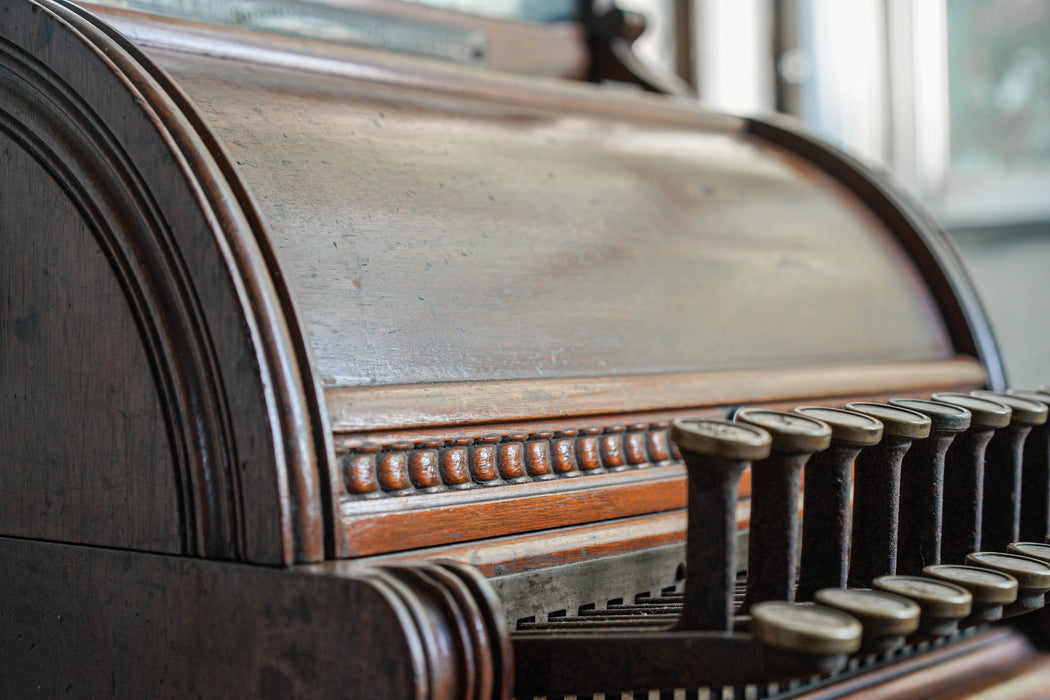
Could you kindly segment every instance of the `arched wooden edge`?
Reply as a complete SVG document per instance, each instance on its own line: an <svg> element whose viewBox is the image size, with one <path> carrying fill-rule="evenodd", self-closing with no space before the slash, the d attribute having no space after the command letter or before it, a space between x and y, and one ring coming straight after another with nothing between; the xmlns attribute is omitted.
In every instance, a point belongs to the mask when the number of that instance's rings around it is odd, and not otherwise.
<svg viewBox="0 0 1050 700"><path fill-rule="evenodd" d="M13 362L61 363L66 355L95 372L111 372L110 384L123 391L153 393L163 430L155 430L117 400L75 406L29 391L8 427L15 435L32 425L82 450L77 470L55 466L74 461L63 453L42 467L21 453L5 454L11 491L7 508L22 515L15 524L2 523L6 534L146 549L173 538L164 534L139 537L112 534L118 517L127 532L150 529L139 523L165 517L173 499L139 499L134 483L170 480L180 514L176 536L185 554L278 563L323 559L326 552L324 520L331 488L322 482L331 450L324 435L324 408L309 372L309 360L289 297L278 275L262 226L223 152L184 96L129 42L82 10L62 0L13 0L0 7L0 93L0 134L14 154L33 165L29 172L3 172L0 183L33 176L54 192L55 212L39 212L41 203L23 205L15 216L29 251L5 265L41 263L47 253L31 250L36 241L51 241L62 250L67 236L78 236L102 255L106 263L84 282L99 298L71 300L69 313L56 322L76 327L64 337L24 334L1 348ZM168 474L129 451L115 457L106 452L105 430L85 433L85 411L92 421L112 426L111 433L158 433L152 448L175 473ZM113 348L141 345L154 388L136 390L118 368L105 367L104 336ZM48 289L16 298L26 318L51 304L56 293ZM95 504L106 491L128 489L123 503L101 511ZM49 498L63 498L60 514L27 515ZM54 261L50 274L80 274L77 262ZM128 316L135 331L118 334L108 315Z"/></svg>
<svg viewBox="0 0 1050 700"><path fill-rule="evenodd" d="M904 246L930 288L945 320L957 353L979 357L987 372L990 386L998 390L1005 390L1006 382L1002 363L995 340L976 295L954 246L944 231L924 208L886 183L885 179L852 157L804 132L800 126L783 117L745 120L748 133L811 163L852 191Z"/></svg>
<svg viewBox="0 0 1050 700"><path fill-rule="evenodd" d="M508 697L512 681L509 639L495 598L484 579L460 565L427 564L386 569L308 565L285 569L0 538L0 646L5 652L0 675L0 694L7 697L75 695L128 697L163 696L245 697L490 698Z"/></svg>

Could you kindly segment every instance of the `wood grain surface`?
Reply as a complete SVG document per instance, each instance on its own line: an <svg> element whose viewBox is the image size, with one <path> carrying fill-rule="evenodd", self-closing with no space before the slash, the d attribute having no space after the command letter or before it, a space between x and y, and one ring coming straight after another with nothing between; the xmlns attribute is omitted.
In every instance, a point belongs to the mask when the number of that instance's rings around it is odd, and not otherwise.
<svg viewBox="0 0 1050 700"><path fill-rule="evenodd" d="M505 105L483 95L457 97L308 72L248 70L243 64L154 52L154 56L183 86L225 143L269 224L278 256L306 323L320 380L326 386L357 386L719 370L948 357L952 352L931 300L888 233L850 207L848 192L829 182L814 183L809 173L737 135L642 123L617 117Z"/></svg>
<svg viewBox="0 0 1050 700"><path fill-rule="evenodd" d="M873 393L911 392L923 386L984 384L987 378L981 366L972 358L960 357L940 361L857 364L837 363L819 366L688 373L657 373L646 375L624 375L596 378L533 379L496 382L458 382L354 388L334 387L325 390L329 419L336 435L395 429L434 428L498 422L516 422L530 419L587 416L634 411L649 411L774 401L796 397L843 396Z"/></svg>
<svg viewBox="0 0 1050 700"><path fill-rule="evenodd" d="M260 566L0 538L0 643L6 662L0 666L0 692L6 697L44 696L329 698L333 697L424 698L507 697L512 674L505 629L495 615L491 591L471 573L419 562L414 566L335 568Z"/></svg>
<svg viewBox="0 0 1050 700"><path fill-rule="evenodd" d="M290 304L271 265L249 203L179 91L131 44L94 18L68 3L18 1L0 5L0 120L5 254L0 258L2 347L0 386L13 405L0 420L0 454L4 461L4 532L22 536L276 563L323 558L325 549L322 471L327 454L321 406L307 398L316 385L307 375L306 350L284 305Z"/></svg>

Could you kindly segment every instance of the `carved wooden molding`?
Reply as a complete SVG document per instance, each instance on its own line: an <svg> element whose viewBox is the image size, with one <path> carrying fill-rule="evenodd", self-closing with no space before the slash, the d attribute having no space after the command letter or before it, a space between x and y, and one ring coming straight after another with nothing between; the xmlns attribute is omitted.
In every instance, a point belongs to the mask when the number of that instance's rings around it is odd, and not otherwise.
<svg viewBox="0 0 1050 700"><path fill-rule="evenodd" d="M326 552L324 525L327 458L324 415L316 396L303 339L257 214L220 146L180 89L129 41L91 15L63 0L11 0L0 4L0 132L35 161L66 197L53 205L77 212L107 261L125 297L94 300L99 305L126 303L135 319L139 337L113 337L112 343L142 343L163 408L179 495L182 549L188 554L279 563L320 560ZM98 480L120 482L154 478L133 460L91 467L111 472ZM56 430L73 431L62 438L76 441L82 419L73 405ZM150 519L157 504L129 500L127 519ZM71 234L42 225L33 233L56 238ZM94 421L135 421L135 416L99 415ZM60 354L63 349L39 344L32 352ZM117 545L100 537L87 537L91 543Z"/></svg>
<svg viewBox="0 0 1050 700"><path fill-rule="evenodd" d="M342 475L345 491L353 499L414 495L502 486L610 473L667 464L681 460L677 449L668 439L668 422L594 426L578 429L500 435L494 434L429 440L363 444L341 455Z"/></svg>

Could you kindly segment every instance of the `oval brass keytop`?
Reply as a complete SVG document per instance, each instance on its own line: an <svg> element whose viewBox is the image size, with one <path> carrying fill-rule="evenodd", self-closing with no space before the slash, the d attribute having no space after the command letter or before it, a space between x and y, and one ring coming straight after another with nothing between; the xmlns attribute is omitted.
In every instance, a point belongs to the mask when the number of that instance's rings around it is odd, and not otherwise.
<svg viewBox="0 0 1050 700"><path fill-rule="evenodd" d="M1012 412L1011 422L1031 426L1040 425L1047 422L1048 416L1048 406L1035 399L1025 398L1021 395L983 390L976 390L970 393L977 397L990 399L1005 404L1011 408Z"/></svg>
<svg viewBox="0 0 1050 700"><path fill-rule="evenodd" d="M879 420L883 425L883 435L888 436L911 439L921 439L930 436L931 422L930 418L918 412L902 407L870 402L852 402L845 405L845 409L870 416Z"/></svg>
<svg viewBox="0 0 1050 700"><path fill-rule="evenodd" d="M1007 548L1008 553L1010 553L1031 558L1050 563L1050 544L1034 542L1016 542L1010 544Z"/></svg>
<svg viewBox="0 0 1050 700"><path fill-rule="evenodd" d="M986 428L997 428L1006 426L1011 422L1012 410L1008 405L996 400L963 393L942 392L931 395L931 399L935 401L961 407L967 409L971 415L971 427Z"/></svg>
<svg viewBox="0 0 1050 700"><path fill-rule="evenodd" d="M1047 387L1036 389L1009 389L1006 393L1010 395L1014 395L1044 403L1050 404L1050 392Z"/></svg>
<svg viewBox="0 0 1050 700"><path fill-rule="evenodd" d="M721 419L701 418L678 418L671 422L670 437L680 449L735 460L758 460L768 457L772 442L770 435L764 430L749 425Z"/></svg>
<svg viewBox="0 0 1050 700"><path fill-rule="evenodd" d="M961 407L934 401L909 398L896 398L889 401L891 405L916 411L929 417L931 421L931 432L956 433L966 430L970 427L971 415L967 409Z"/></svg>
<svg viewBox="0 0 1050 700"><path fill-rule="evenodd" d="M1018 589L1017 580L1008 574L985 568L963 565L945 565L928 566L923 571L923 575L949 582L967 589L972 595L974 605L1006 605L1016 601Z"/></svg>
<svg viewBox="0 0 1050 700"><path fill-rule="evenodd" d="M974 566L996 570L1010 575L1017 579L1019 590L1043 593L1050 591L1050 563L1029 557L1014 554L995 552L976 552L968 555L966 559L967 563Z"/></svg>
<svg viewBox="0 0 1050 700"><path fill-rule="evenodd" d="M913 600L889 592L866 589L829 588L819 590L815 595L816 602L845 612L858 619L863 627L865 640L875 640L888 637L904 637L918 629L921 609Z"/></svg>
<svg viewBox="0 0 1050 700"><path fill-rule="evenodd" d="M881 440L883 432L883 425L880 420L865 414L843 409L819 406L802 406L794 409L794 413L819 420L825 423L831 428L831 440L863 447L876 444Z"/></svg>
<svg viewBox="0 0 1050 700"><path fill-rule="evenodd" d="M758 408L746 408L737 411L734 415L734 421L757 426L769 432L772 437L772 450L785 453L805 453L823 450L829 446L831 438L831 428L822 421L782 411Z"/></svg>
<svg viewBox="0 0 1050 700"><path fill-rule="evenodd" d="M959 586L943 581L917 576L907 576L895 575L878 577L873 582L874 588L906 597L915 602L921 608L920 625L915 635L924 638L945 636L956 631L959 622L971 614L973 598L969 591Z"/></svg>
<svg viewBox="0 0 1050 700"><path fill-rule="evenodd" d="M860 622L846 613L827 607L810 603L793 603L785 601L765 601L751 607L751 630L755 637L766 644L788 651L809 655L851 654L860 648L863 630Z"/></svg>
<svg viewBox="0 0 1050 700"><path fill-rule="evenodd" d="M1015 602L1004 609L1004 618L1025 613L1042 608L1045 603L1045 595L1050 589L1050 563L1020 555L998 552L976 552L968 555L966 559L967 564L997 571L1008 574L1018 581L1018 594Z"/></svg>

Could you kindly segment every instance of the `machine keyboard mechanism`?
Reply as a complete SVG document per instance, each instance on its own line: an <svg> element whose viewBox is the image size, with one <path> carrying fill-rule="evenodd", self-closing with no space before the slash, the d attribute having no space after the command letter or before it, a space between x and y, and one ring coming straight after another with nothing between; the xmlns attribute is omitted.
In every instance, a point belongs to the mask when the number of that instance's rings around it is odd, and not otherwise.
<svg viewBox="0 0 1050 700"><path fill-rule="evenodd" d="M688 519L684 586L542 620L522 620L512 636L517 665L531 671L516 681L517 697L593 694L621 698L618 688L633 690L633 697L704 697L767 698L812 686L842 671L855 671L967 636L988 623L1041 609L1050 586L1048 442L1047 415L1050 392L935 393L930 399L900 398L883 403L853 402L842 407L804 406L790 412L761 408L738 408L729 419L679 418L672 423L671 438L680 450L688 476ZM741 476L751 470L751 512L746 574L737 570L737 499Z"/></svg>

